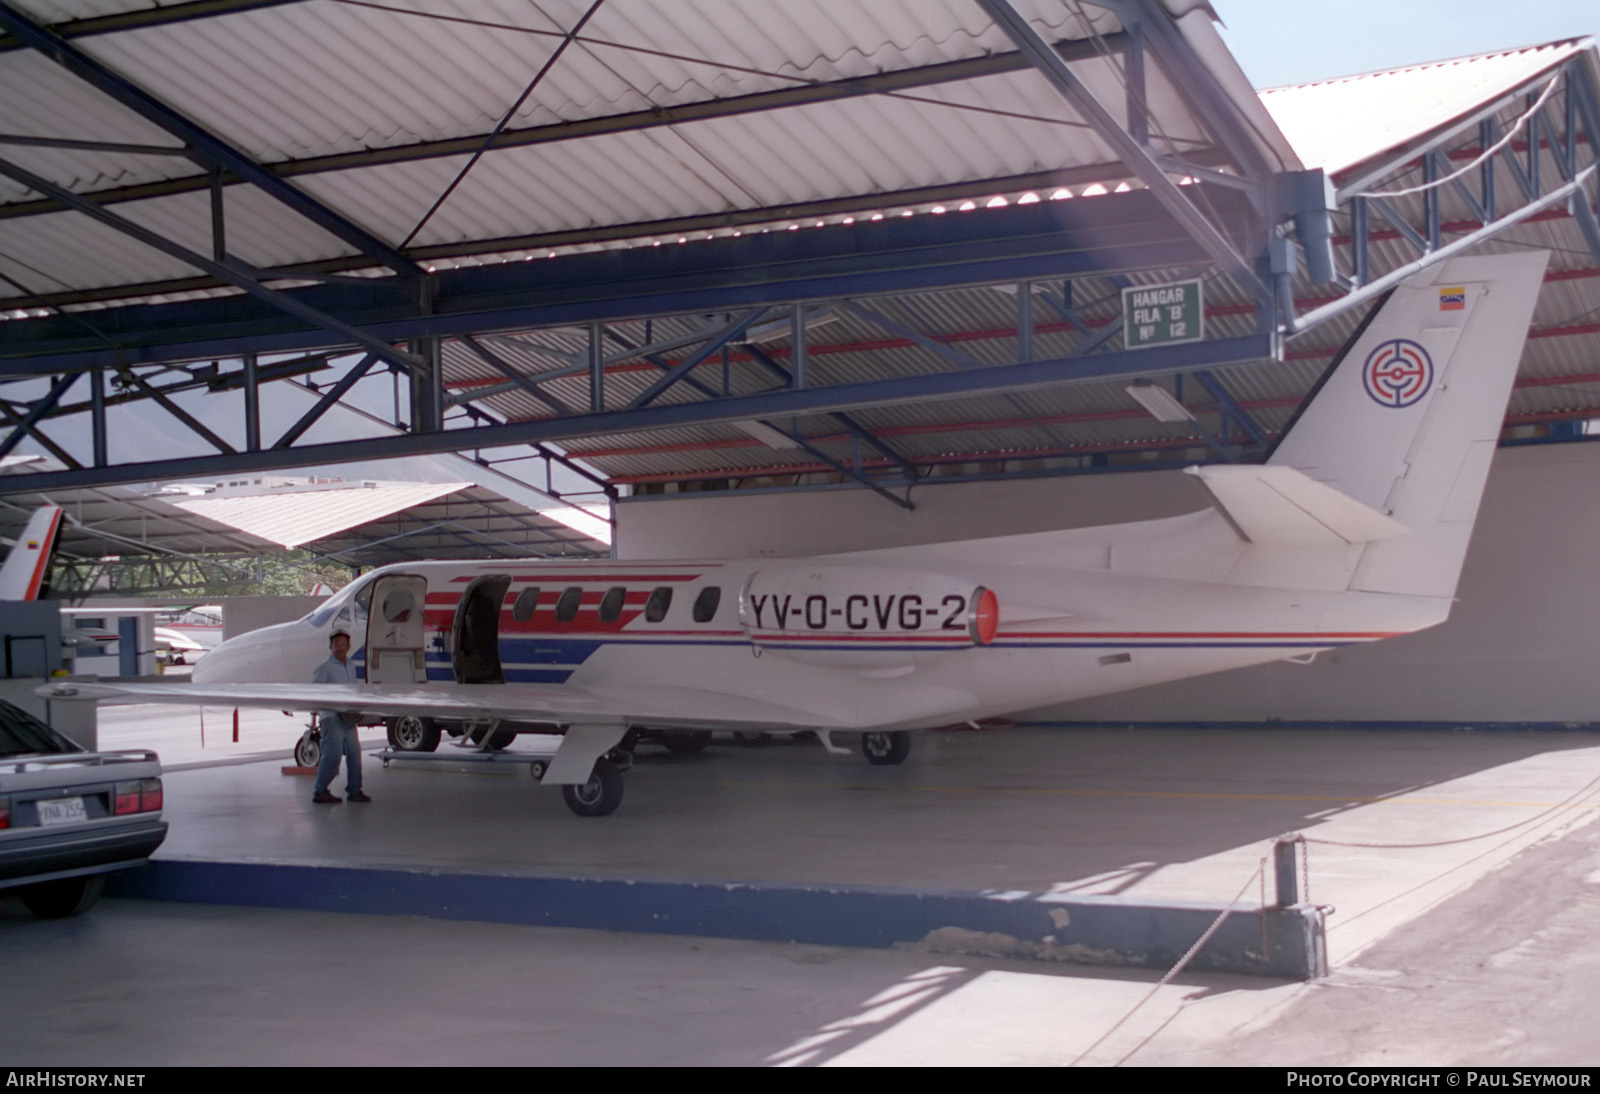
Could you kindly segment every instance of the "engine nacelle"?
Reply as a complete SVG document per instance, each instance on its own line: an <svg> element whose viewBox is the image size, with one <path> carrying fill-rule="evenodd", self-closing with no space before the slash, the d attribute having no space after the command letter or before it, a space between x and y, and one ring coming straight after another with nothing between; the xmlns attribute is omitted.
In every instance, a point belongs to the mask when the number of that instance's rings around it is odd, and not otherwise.
<svg viewBox="0 0 1600 1094"><path fill-rule="evenodd" d="M986 645L994 639L999 613L995 593L982 586L933 572L861 566L800 566L763 569L752 574L740 593L740 622L758 650L787 650L819 663L846 663L857 652L930 653Z"/></svg>

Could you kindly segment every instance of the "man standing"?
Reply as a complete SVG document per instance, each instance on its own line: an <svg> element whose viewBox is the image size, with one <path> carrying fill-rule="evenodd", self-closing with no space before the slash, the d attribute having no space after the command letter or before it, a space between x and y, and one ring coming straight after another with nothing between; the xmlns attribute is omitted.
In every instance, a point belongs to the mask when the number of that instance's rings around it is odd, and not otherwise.
<svg viewBox="0 0 1600 1094"><path fill-rule="evenodd" d="M363 803L373 800L361 790L362 781L361 758L357 728L343 713L329 709L318 711L321 736L321 749L313 798L315 804L336 804L343 800L330 792L329 786L337 774L341 755L345 758L347 799L352 802ZM350 637L345 631L335 631L330 638L331 655L313 674L313 683L355 683L356 679L348 661Z"/></svg>

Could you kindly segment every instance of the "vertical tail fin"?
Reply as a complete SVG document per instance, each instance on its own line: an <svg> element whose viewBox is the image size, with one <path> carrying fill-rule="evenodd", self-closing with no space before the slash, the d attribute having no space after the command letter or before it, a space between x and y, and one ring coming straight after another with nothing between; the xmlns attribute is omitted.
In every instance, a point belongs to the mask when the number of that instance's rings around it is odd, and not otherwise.
<svg viewBox="0 0 1600 1094"><path fill-rule="evenodd" d="M1268 465L1293 468L1404 525L1410 532L1366 545L1349 587L1355 590L1452 598L1549 255L1545 252L1456 258L1440 264L1401 284L1347 350L1269 460Z"/></svg>
<svg viewBox="0 0 1600 1094"><path fill-rule="evenodd" d="M34 512L0 569L0 601L37 600L46 593L49 566L54 553L62 518L62 510L55 506L44 506Z"/></svg>

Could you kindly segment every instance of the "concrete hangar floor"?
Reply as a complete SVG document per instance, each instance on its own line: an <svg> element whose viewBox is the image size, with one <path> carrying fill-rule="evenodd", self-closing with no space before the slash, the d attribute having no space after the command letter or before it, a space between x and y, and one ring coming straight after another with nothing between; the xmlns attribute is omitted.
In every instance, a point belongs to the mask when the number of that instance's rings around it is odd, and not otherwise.
<svg viewBox="0 0 1600 1094"><path fill-rule="evenodd" d="M157 867L238 871L320 868L344 879L308 908L272 890L244 905L111 897L79 920L34 921L12 900L0 902L0 1062L22 1065L307 1064L1387 1064L1594 1064L1600 1052L1592 1034L1600 893L1600 829L1593 824L1600 743L1583 734L1392 731L1029 729L925 734L905 766L881 769L798 742L751 750L723 740L691 757L641 745L622 810L607 819L577 819L519 765L365 765L373 805L311 806L308 780L281 772L296 723L248 714L237 746L223 717L208 717L209 748L199 750L195 711L105 711L102 748L163 734L169 835ZM941 933L884 948L528 925L477 907L419 917L395 874L460 881L459 900L483 902L470 879L611 879L725 890L763 884L868 889L915 901L961 892L1003 901L1043 892L1102 898L1113 907L1198 902L1253 910L1265 893L1255 873L1272 838L1296 830L1313 837L1301 882L1327 911L1328 976L1310 981L1189 970L1161 985L1161 970L1086 966L1024 956L1005 939ZM336 911L378 905L383 915Z"/></svg>

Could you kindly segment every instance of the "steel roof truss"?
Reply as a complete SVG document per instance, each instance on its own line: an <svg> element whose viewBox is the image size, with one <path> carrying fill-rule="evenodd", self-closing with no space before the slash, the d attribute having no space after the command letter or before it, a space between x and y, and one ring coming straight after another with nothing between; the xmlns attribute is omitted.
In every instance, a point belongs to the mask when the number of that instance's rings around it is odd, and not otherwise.
<svg viewBox="0 0 1600 1094"><path fill-rule="evenodd" d="M1270 306L1273 302L1272 290L1260 280L1250 262L1237 251L1231 242L1200 212L1172 180L1146 147L1134 139L1085 85L1006 0L976 0L999 28L1018 45L1021 52L1091 126L1116 150L1124 165L1135 174L1212 258L1214 263ZM1166 16L1152 8L1146 12L1147 27L1153 32Z"/></svg>
<svg viewBox="0 0 1600 1094"><path fill-rule="evenodd" d="M471 351L492 368L508 378L508 382L512 387L523 391L539 402L549 407L558 414L567 414L572 412L568 406L557 398L541 390L537 385L539 379L554 378L549 376L530 377L521 373L500 358L470 334L463 334L456 340ZM575 366L566 370L559 370L563 375L587 370L586 366ZM446 405L469 401L465 398L452 396L446 398ZM482 391L476 397L494 393L494 391Z"/></svg>
<svg viewBox="0 0 1600 1094"><path fill-rule="evenodd" d="M0 442L0 457L8 455L27 434L34 433L35 425L54 408L61 398L81 374L69 374L56 380L46 395L36 402L17 423L11 433Z"/></svg>
<svg viewBox="0 0 1600 1094"><path fill-rule="evenodd" d="M733 320L714 333L708 332L708 339L700 349L667 368L667 372L629 405L630 411L644 408L702 363L742 334L746 328L764 316L769 309L765 307L758 307Z"/></svg>
<svg viewBox="0 0 1600 1094"><path fill-rule="evenodd" d="M311 408L272 445L272 449L282 449L289 446L309 429L326 411L339 402L348 391L363 377L377 361L376 355L370 353L365 356L323 394L315 405Z"/></svg>
<svg viewBox="0 0 1600 1094"><path fill-rule="evenodd" d="M894 463L909 482L915 482L919 476L917 470L895 449L857 421L853 416L843 412L837 412L829 415L856 440L869 446ZM744 351L789 387L804 387L797 379L799 375L798 367L793 374L758 346L747 345Z"/></svg>
<svg viewBox="0 0 1600 1094"><path fill-rule="evenodd" d="M226 171L272 196L291 210L407 278L420 279L424 271L401 252L277 176L234 147L110 69L5 2L0 0L0 26L80 79L183 141L193 159L206 169Z"/></svg>
<svg viewBox="0 0 1600 1094"><path fill-rule="evenodd" d="M302 302L293 296L268 288L233 262L222 263L198 254L4 159L0 159L0 172L85 214L98 221L155 249L206 272L221 281L242 289L277 308L409 369L417 363L412 356Z"/></svg>

